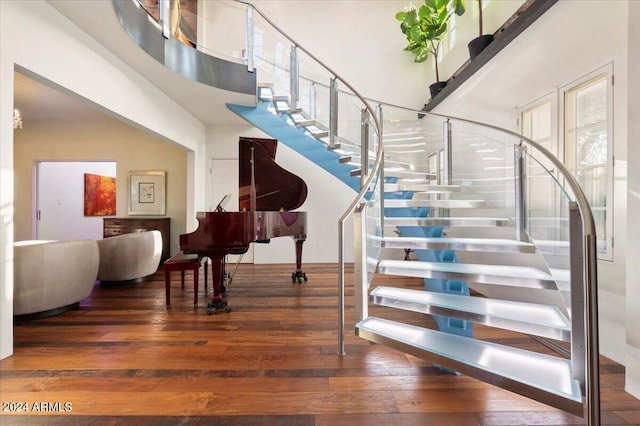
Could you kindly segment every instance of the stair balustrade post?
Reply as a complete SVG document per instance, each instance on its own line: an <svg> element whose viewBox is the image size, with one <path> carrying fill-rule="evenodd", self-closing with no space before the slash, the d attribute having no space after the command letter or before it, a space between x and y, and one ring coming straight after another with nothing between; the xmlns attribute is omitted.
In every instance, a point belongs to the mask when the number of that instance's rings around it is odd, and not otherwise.
<svg viewBox="0 0 640 426"><path fill-rule="evenodd" d="M583 236L580 213L576 202L569 202L569 226L570 274L571 308L571 353L572 377L580 382L583 394L585 391L586 348L585 329L585 307L584 274L583 268L584 262L584 251L582 246Z"/></svg>
<svg viewBox="0 0 640 426"><path fill-rule="evenodd" d="M247 67L249 72L254 72L254 28L253 9L253 5L248 5L247 8L245 18L246 18L245 31L245 54L247 63Z"/></svg>
<svg viewBox="0 0 640 426"><path fill-rule="evenodd" d="M596 254L596 247L595 236L585 236L583 232L582 217L576 202L569 202L570 275L571 297L571 364L573 378L579 382L585 398L585 417L589 426L600 425L599 354L598 321L597 305L594 293L598 289L591 289L588 283L593 282L592 278L585 280L588 275L595 276Z"/></svg>
<svg viewBox="0 0 640 426"><path fill-rule="evenodd" d="M361 321L368 317L368 288L369 286L367 268L366 225L366 213L367 215L366 203L361 203L354 212L353 220L354 224L354 285L355 307L355 323Z"/></svg>
<svg viewBox="0 0 640 426"><path fill-rule="evenodd" d="M171 35L170 20L170 0L159 0L159 17L161 24L163 38L169 39Z"/></svg>
<svg viewBox="0 0 640 426"><path fill-rule="evenodd" d="M360 153L361 151L361 171L360 175L361 187L365 183L369 174L369 111L364 107L361 111L361 133L360 138L361 148Z"/></svg>
<svg viewBox="0 0 640 426"><path fill-rule="evenodd" d="M598 308L597 285L597 243L596 234L584 236L584 250L586 254L584 268L586 276L585 294L586 334L586 345L588 349L586 361L587 366L586 387L587 412L586 414L588 426L600 426L601 422L600 399L599 351L599 329Z"/></svg>
<svg viewBox="0 0 640 426"><path fill-rule="evenodd" d="M329 122L329 148L333 150L336 146L338 126L338 97L337 82L335 77L330 79L330 92L329 115L330 113Z"/></svg>
<svg viewBox="0 0 640 426"><path fill-rule="evenodd" d="M339 220L338 235L338 278L339 280L338 287L338 349L337 353L340 357L346 355L345 348L344 328L345 316L345 267L344 244L344 222Z"/></svg>
<svg viewBox="0 0 640 426"><path fill-rule="evenodd" d="M514 189L515 213L515 220L516 236L519 241L522 241L527 239L525 231L527 227L526 192L526 161L526 147L519 145L514 145L514 171L515 185Z"/></svg>
<svg viewBox="0 0 640 426"><path fill-rule="evenodd" d="M452 185L452 125L450 120L446 119L443 123L443 154L444 158L443 165L444 173L445 185Z"/></svg>
<svg viewBox="0 0 640 426"><path fill-rule="evenodd" d="M380 125L381 129L379 130L383 131L382 126L383 128L383 110L381 104L377 104L375 110L376 116ZM373 146L371 148L373 152L376 152L379 144L382 137L382 135L378 135L377 131L376 130L373 134L374 140Z"/></svg>
<svg viewBox="0 0 640 426"><path fill-rule="evenodd" d="M317 97L316 84L315 82L311 82L309 86L309 110L311 115L312 113L312 118L316 118L317 116Z"/></svg>
<svg viewBox="0 0 640 426"><path fill-rule="evenodd" d="M293 108L297 108L299 99L299 65L297 53L297 46L291 46L290 55L290 106Z"/></svg>
<svg viewBox="0 0 640 426"><path fill-rule="evenodd" d="M385 197L385 174L384 155L381 160L378 182L379 194L379 200L380 208L379 208L381 235L383 238L385 235L384 217ZM380 128L380 132L383 132L383 111L381 105L377 104L375 112ZM383 142L383 135L376 132L374 134L374 145L372 148L373 152L377 152L378 146L379 143Z"/></svg>

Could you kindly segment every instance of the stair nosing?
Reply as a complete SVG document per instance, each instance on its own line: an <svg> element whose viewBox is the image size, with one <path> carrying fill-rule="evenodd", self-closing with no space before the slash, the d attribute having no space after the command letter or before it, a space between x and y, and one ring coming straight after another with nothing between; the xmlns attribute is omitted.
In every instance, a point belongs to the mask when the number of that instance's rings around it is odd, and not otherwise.
<svg viewBox="0 0 640 426"><path fill-rule="evenodd" d="M368 236L369 239L380 244L384 248L396 248L403 249L407 248L430 249L445 249L465 251L485 251L508 252L535 253L535 247L532 243L506 239L470 238L427 237L388 237Z"/></svg>
<svg viewBox="0 0 640 426"><path fill-rule="evenodd" d="M393 217L385 216L384 221L385 225L404 226L486 226L509 226L510 222L510 218L493 218L489 217L485 218L481 217Z"/></svg>

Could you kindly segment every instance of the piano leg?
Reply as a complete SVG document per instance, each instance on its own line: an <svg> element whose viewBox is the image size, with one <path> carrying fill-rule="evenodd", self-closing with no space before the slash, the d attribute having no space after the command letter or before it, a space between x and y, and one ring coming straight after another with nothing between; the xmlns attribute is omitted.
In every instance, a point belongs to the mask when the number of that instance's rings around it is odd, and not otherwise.
<svg viewBox="0 0 640 426"><path fill-rule="evenodd" d="M301 270L302 249L305 238L296 236L294 239L296 247L296 271L292 273L291 277L293 282L302 283L303 279L305 282L308 280L305 273Z"/></svg>
<svg viewBox="0 0 640 426"><path fill-rule="evenodd" d="M207 305L207 314L211 315L217 312L215 311L223 310L228 313L231 312L231 308L227 305L227 301L222 298L222 290L224 274L224 257L215 257L210 257L212 266L212 283L213 293L212 300Z"/></svg>

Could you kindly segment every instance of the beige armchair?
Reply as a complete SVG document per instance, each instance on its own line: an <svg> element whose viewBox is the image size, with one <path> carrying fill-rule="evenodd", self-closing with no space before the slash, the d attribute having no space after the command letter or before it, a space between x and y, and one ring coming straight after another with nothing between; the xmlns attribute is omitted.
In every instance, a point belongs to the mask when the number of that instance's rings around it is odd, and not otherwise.
<svg viewBox="0 0 640 426"><path fill-rule="evenodd" d="M157 271L159 266L162 252L162 235L158 230L148 231L118 235L97 241L100 255L98 278L102 283L109 282L125 282L130 283L142 281Z"/></svg>
<svg viewBox="0 0 640 426"><path fill-rule="evenodd" d="M99 263L99 253L97 244L95 240L55 241L29 240L14 243L14 315L21 316L44 317L64 312L79 306L79 302L90 295L95 285Z"/></svg>

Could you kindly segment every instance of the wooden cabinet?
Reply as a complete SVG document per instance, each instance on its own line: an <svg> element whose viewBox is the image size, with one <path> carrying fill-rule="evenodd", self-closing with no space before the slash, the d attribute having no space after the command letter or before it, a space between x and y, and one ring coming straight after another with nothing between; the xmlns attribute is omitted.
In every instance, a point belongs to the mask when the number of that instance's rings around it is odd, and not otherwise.
<svg viewBox="0 0 640 426"><path fill-rule="evenodd" d="M162 234L163 247L161 263L170 258L170 218L156 218L129 217L125 218L103 218L103 238L129 233L157 230Z"/></svg>

